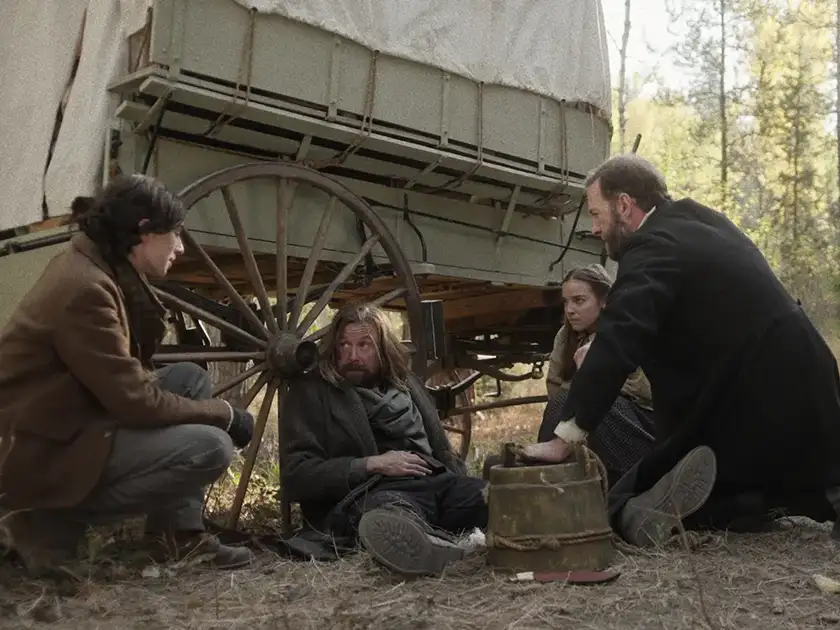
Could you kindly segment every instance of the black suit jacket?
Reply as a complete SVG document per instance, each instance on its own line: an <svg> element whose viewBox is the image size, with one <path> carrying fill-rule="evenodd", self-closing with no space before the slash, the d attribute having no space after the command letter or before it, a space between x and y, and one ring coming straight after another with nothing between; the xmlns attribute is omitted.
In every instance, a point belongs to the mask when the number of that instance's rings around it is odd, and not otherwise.
<svg viewBox="0 0 840 630"><path fill-rule="evenodd" d="M290 500L299 502L305 519L314 527L320 528L325 517L350 491L367 481L363 458L380 454L360 397L354 388L345 382L335 387L316 372L292 382L284 402L280 421L281 437L281 472L284 496ZM410 393L422 416L427 435L434 457L454 473L467 475L467 468L452 450L430 395L420 380L412 375L409 380Z"/></svg>
<svg viewBox="0 0 840 630"><path fill-rule="evenodd" d="M705 442L716 450L720 484L749 489L820 487L840 483L840 381L834 356L794 299L786 291L755 244L723 214L688 199L662 204L620 249L618 274L597 326L597 336L571 386L562 418L574 417L581 428L591 432L611 406L628 375L641 364L651 383L659 446L641 467L642 485L649 486L693 446Z"/></svg>

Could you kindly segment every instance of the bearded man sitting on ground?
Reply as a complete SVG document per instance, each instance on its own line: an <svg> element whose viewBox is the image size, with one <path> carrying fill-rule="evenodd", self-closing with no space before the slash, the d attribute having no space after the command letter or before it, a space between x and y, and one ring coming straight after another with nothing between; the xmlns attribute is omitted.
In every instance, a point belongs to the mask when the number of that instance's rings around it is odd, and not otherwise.
<svg viewBox="0 0 840 630"><path fill-rule="evenodd" d="M487 526L488 509L482 493L486 482L467 475L465 464L454 454L442 427L432 399L421 380L409 370L408 352L388 323L383 311L373 306L355 305L340 309L323 344L319 369L291 383L282 413L283 446L281 456L284 497L299 503L306 526L337 536L355 535L378 562L405 576L439 575L447 563L463 556L464 551L453 543L455 535Z"/></svg>

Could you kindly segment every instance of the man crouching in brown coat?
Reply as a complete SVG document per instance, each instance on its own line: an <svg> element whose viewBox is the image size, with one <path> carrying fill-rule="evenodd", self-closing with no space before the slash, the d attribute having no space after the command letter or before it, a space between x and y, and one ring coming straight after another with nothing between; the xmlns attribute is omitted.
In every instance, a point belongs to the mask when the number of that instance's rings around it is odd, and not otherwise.
<svg viewBox="0 0 840 630"><path fill-rule="evenodd" d="M116 178L94 198L76 198L72 212L81 229L66 250L54 258L0 333L0 529L0 535L32 571L53 568L71 558L86 526L146 514L146 529L154 558L179 560L188 554L224 569L247 565L252 558L249 550L224 546L204 532L202 513L204 488L218 478L230 464L234 448L247 446L253 434L253 416L212 397L208 374L195 364L181 363L153 372L150 358L164 335L163 309L145 278L165 276L176 256L184 252L179 233L186 211L181 202L153 179L137 175Z"/></svg>
<svg viewBox="0 0 840 630"><path fill-rule="evenodd" d="M376 561L405 576L439 575L450 560L458 560L464 553L454 542L454 535L487 526L488 508L483 496L484 480L467 476L465 464L455 456L441 425L431 397L418 377L410 372L407 352L381 310L373 306L347 306L337 313L323 345L321 368L291 384L281 417L283 441L281 460L285 497L298 502L308 527L341 538L357 536Z"/></svg>

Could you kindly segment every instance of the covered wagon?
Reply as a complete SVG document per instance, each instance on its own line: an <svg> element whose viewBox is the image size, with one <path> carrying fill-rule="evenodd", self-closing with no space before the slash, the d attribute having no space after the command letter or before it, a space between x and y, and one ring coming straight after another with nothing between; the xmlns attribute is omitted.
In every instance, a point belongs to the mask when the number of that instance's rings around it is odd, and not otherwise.
<svg viewBox="0 0 840 630"><path fill-rule="evenodd" d="M600 0L53 0L6 0L0 10L0 74L4 87L0 108L0 192L0 270L3 320L70 233L65 223L71 201L120 173L148 172L179 192L190 209L185 232L187 251L157 290L171 311L177 339L160 350L159 361L234 362L243 368L215 389L221 394L248 381L245 403L266 392L257 423L264 428L272 399L283 397L284 381L312 362L309 343L322 338L319 313L349 300L368 300L402 313L415 371L427 376L457 368L503 380L523 378L504 371L514 364L532 364L537 374L563 318L558 283L570 266L605 259L600 241L591 237L582 191L583 176L609 154L610 90L605 31ZM256 439L246 461L245 484L260 443ZM469 423L451 426L468 446ZM207 326L221 330L221 342L211 343Z"/></svg>

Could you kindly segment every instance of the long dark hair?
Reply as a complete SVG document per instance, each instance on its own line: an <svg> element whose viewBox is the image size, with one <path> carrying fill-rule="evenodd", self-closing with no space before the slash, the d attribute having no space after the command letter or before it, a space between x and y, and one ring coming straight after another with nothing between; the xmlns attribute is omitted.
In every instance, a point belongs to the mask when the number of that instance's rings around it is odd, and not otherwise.
<svg viewBox="0 0 840 630"><path fill-rule="evenodd" d="M165 333L164 308L154 295L147 281L128 260L132 248L140 243L142 234L171 232L182 225L186 215L186 209L179 199L165 188L162 183L148 176L136 174L118 176L112 180L93 197L76 197L71 204L72 220L95 245L105 261L111 268L124 297L130 327L132 354L147 367L151 367L151 358Z"/></svg>
<svg viewBox="0 0 840 630"><path fill-rule="evenodd" d="M572 269L563 279L562 284L574 280L586 283L599 301L604 301L612 286L613 281L606 269L601 264L591 264ZM574 361L574 355L580 344L581 336L574 330L564 313L564 324L562 336L563 345L560 360L559 371L561 379L566 382L570 381L576 372L577 367Z"/></svg>

